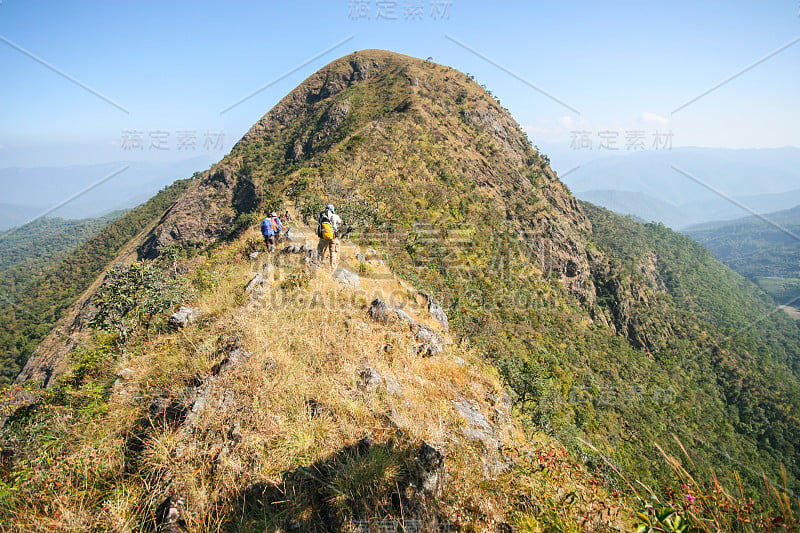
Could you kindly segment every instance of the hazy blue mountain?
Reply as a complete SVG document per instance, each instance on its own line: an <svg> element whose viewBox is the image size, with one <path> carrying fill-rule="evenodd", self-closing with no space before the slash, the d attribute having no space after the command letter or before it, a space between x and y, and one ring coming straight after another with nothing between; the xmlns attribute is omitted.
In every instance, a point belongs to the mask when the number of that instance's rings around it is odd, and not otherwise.
<svg viewBox="0 0 800 533"><path fill-rule="evenodd" d="M181 161L168 163L116 162L88 165L24 168L0 168L0 188L3 192L3 202L0 206L0 230L24 224L83 190L103 180L108 179L58 209L48 213L49 216L67 218L89 218L101 216L115 210L130 208L147 200L162 188L178 179L190 177L194 172L205 170L210 164L209 156L204 155ZM109 178L113 174L125 168L129 168Z"/></svg>
<svg viewBox="0 0 800 533"><path fill-rule="evenodd" d="M680 227L684 219L680 208L672 204L654 198L644 193L614 190L592 190L575 193L578 198L606 208L623 215L631 215L645 222L658 221L672 228Z"/></svg>
<svg viewBox="0 0 800 533"><path fill-rule="evenodd" d="M718 198L714 200L698 201L685 204L678 207L687 215L683 225L679 226L687 229L691 226L707 222L724 222L750 216L752 215L729 200ZM772 213L790 209L800 204L800 189L778 193L739 197L733 197L738 203L759 214Z"/></svg>
<svg viewBox="0 0 800 533"><path fill-rule="evenodd" d="M33 206L14 204L4 202L0 204L0 231L4 230L17 225L34 217L39 213L43 211L43 209Z"/></svg>
<svg viewBox="0 0 800 533"><path fill-rule="evenodd" d="M734 198L735 202L721 198L676 205L654 198L644 193L613 190L593 190L574 193L578 198L601 206L623 215L632 215L642 220L662 222L669 227L680 230L687 229L698 224L726 222L749 214L736 203L743 205L760 214L786 209L800 204L800 190L774 194L739 197Z"/></svg>
<svg viewBox="0 0 800 533"><path fill-rule="evenodd" d="M800 148L786 147L774 149L752 149L742 150L707 148L676 148L671 150L643 151L611 156L605 155L586 161L580 161L577 150L574 154L563 154L552 162L563 175L563 179L577 197L603 206L622 214L632 214L647 220L655 220L677 229L704 222L736 218L748 214L736 202L760 213L772 212L789 208L800 203ZM692 177L676 171L675 166Z"/></svg>
<svg viewBox="0 0 800 533"><path fill-rule="evenodd" d="M730 196L738 197L777 193L797 189L800 182L800 148L786 147L775 149L746 149L740 150L708 148L676 148L671 150L641 151L619 156L608 156L588 161L572 172L564 176L564 180L574 192L593 190L618 190L645 193L659 200L678 205L708 199L718 199L718 195L689 178L675 171L672 166L678 167L698 180Z"/></svg>

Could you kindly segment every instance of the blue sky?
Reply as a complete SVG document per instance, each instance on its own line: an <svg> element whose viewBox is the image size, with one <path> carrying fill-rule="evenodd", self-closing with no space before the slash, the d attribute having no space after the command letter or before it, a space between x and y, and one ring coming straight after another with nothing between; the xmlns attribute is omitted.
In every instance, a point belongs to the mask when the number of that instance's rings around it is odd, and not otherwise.
<svg viewBox="0 0 800 533"><path fill-rule="evenodd" d="M625 149L627 131L643 131L649 145L658 133L670 132L672 145L742 148L800 146L800 40L799 1L720 2L578 1L354 0L229 2L69 1L4 0L0 1L0 167L84 164L119 160L170 161L208 154L210 162L221 158L249 127L306 77L334 59L360 49L380 48L425 58L471 73L497 96L540 147L555 149L568 147L578 131L584 131L596 146L600 132L616 132L616 146ZM679 107L723 81L734 78L679 111ZM223 109L272 82L269 87L222 114Z"/></svg>

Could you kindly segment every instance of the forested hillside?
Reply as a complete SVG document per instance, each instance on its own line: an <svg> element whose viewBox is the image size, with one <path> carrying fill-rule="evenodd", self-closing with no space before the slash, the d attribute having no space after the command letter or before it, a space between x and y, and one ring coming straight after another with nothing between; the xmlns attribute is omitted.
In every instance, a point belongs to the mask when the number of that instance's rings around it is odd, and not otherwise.
<svg viewBox="0 0 800 533"><path fill-rule="evenodd" d="M110 222L123 215L121 210L99 218L72 220L57 218L41 218L20 227L14 228L0 234L0 289L5 296L11 299L18 288L24 286L34 277L41 274L46 268L60 261L71 251L85 242Z"/></svg>
<svg viewBox="0 0 800 533"><path fill-rule="evenodd" d="M148 201L111 222L86 242L59 261L53 262L46 258L35 262L40 271L33 270L30 262L24 272L18 274L12 279L15 271L14 262L20 260L26 252L24 243L13 247L14 239L6 243L7 251L15 251L5 260L12 266L6 274L0 274L5 283L13 285L13 294L0 302L0 383L7 384L14 380L28 358L66 308L74 302L78 295L90 285L129 240L157 220L189 185L192 180L181 180L164 189Z"/></svg>
<svg viewBox="0 0 800 533"><path fill-rule="evenodd" d="M791 209L765 215L763 219L754 216L731 221L698 225L684 231L709 249L718 258L733 269L756 283L779 303L797 306L800 299L800 206Z"/></svg>

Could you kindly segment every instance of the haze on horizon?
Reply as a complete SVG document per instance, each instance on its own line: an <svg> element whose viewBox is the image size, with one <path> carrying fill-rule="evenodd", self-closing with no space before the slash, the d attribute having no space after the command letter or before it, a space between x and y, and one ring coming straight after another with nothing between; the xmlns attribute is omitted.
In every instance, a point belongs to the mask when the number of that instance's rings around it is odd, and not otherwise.
<svg viewBox="0 0 800 533"><path fill-rule="evenodd" d="M800 146L800 113L795 99L800 79L800 19L795 1L702 3L683 1L667 5L630 1L557 3L481 2L461 0L285 2L193 3L24 2L9 0L0 3L0 62L5 82L0 89L4 117L0 123L0 167L31 167L121 161L171 162L202 155L217 161L277 101L324 64L359 49L380 48L432 60L471 74L496 96L526 130L533 143L563 151L591 145L590 157L670 146L742 148Z"/></svg>

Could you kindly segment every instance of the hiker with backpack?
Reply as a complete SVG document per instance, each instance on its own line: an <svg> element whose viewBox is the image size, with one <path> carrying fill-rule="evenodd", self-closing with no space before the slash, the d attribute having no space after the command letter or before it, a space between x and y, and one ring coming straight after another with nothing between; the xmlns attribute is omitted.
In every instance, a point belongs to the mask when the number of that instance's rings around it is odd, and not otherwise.
<svg viewBox="0 0 800 533"><path fill-rule="evenodd" d="M317 249L320 261L324 261L325 251L328 251L331 268L334 269L338 261L339 248L338 229L342 222L341 217L335 213L335 209L332 204L328 204L318 217L317 235L320 239Z"/></svg>
<svg viewBox="0 0 800 533"><path fill-rule="evenodd" d="M282 227L281 221L273 211L269 216L262 221L261 226L261 231L264 238L268 253L274 251L276 245L279 240Z"/></svg>

